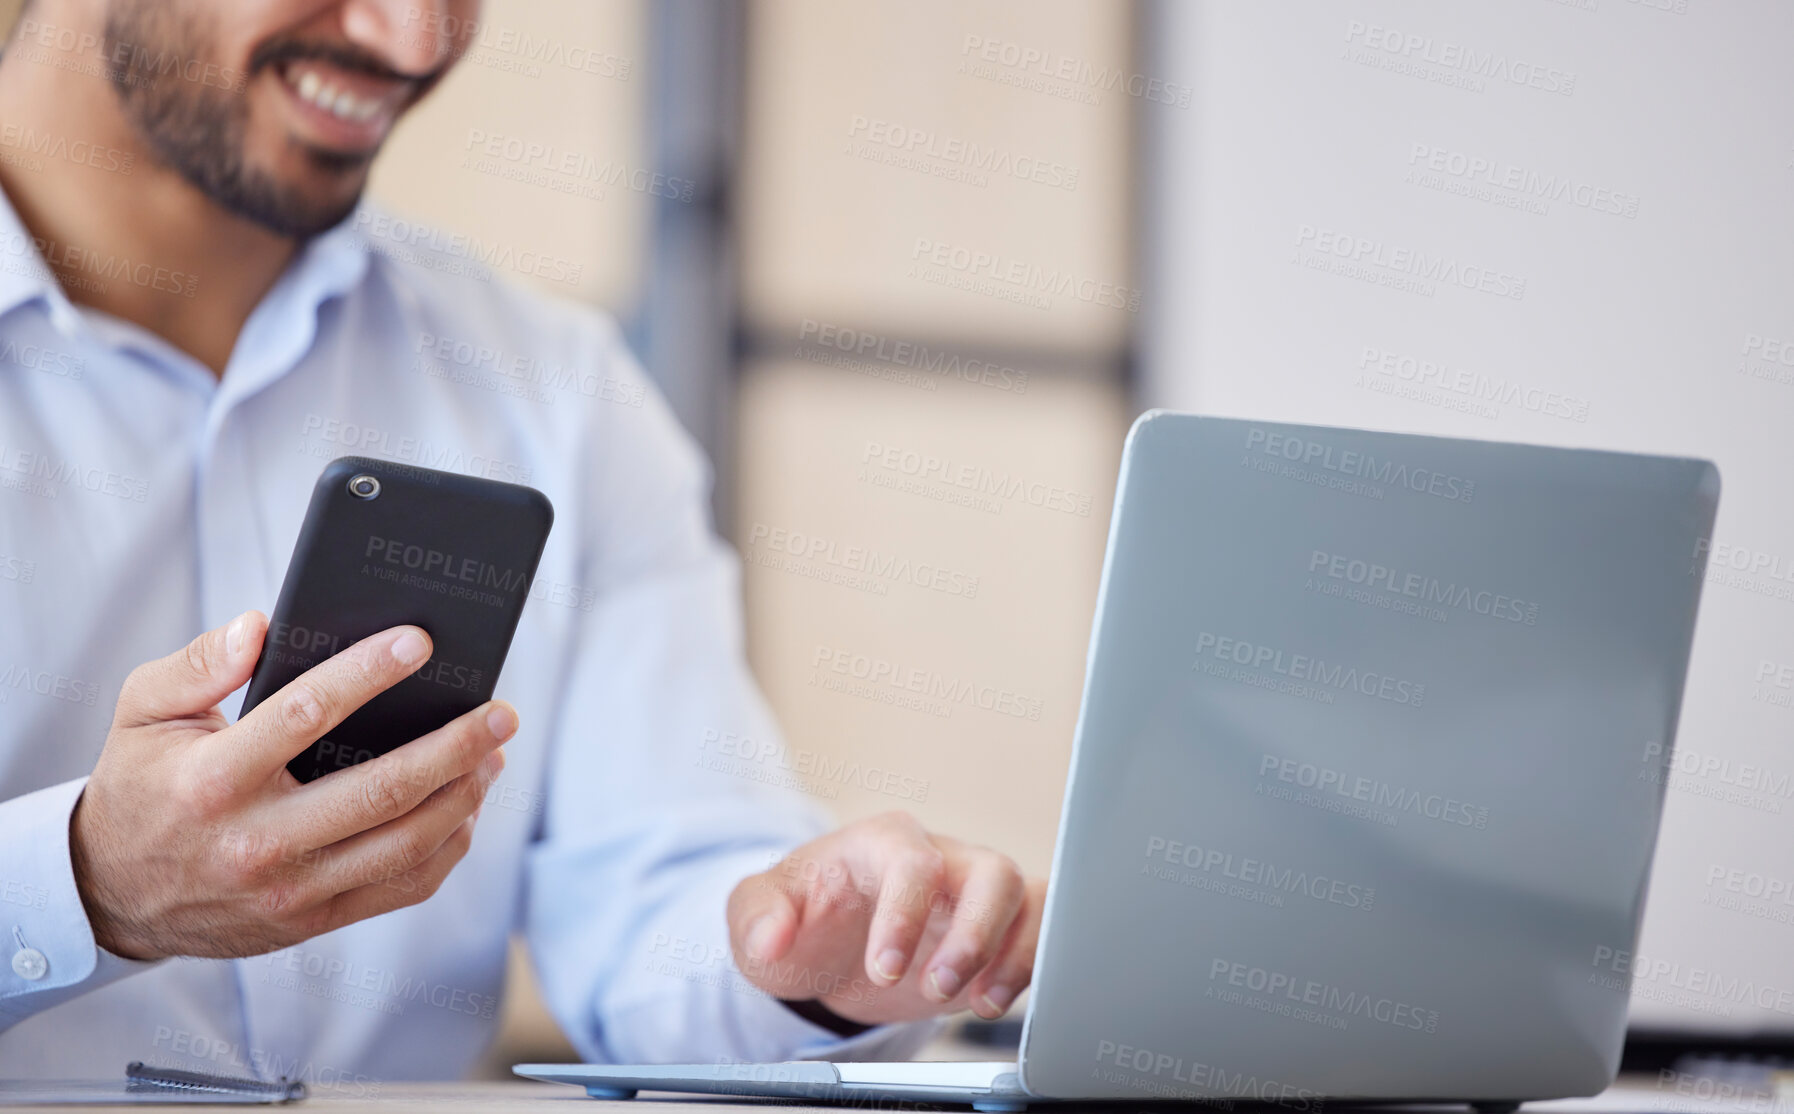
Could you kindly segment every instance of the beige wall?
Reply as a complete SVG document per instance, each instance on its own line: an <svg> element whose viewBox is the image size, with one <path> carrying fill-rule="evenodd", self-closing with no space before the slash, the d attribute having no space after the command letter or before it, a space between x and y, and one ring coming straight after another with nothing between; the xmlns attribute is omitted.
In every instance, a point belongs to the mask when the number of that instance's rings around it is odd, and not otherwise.
<svg viewBox="0 0 1794 1114"><path fill-rule="evenodd" d="M1114 390L1082 379L1040 378L1022 396L950 381L926 392L794 361L752 367L742 397L741 522L737 539L747 565L748 626L753 663L787 731L787 766L805 769L827 756L839 766L806 778L813 792L845 819L898 807L911 809L936 829L1005 849L1035 873L1048 869L1082 680L1083 653L1099 572L1123 412ZM904 474L865 460L869 445L928 455L1061 489L1088 510L1080 515L995 497L971 508L875 484Z"/></svg>
<svg viewBox="0 0 1794 1114"><path fill-rule="evenodd" d="M1038 70L1126 68L1129 26L1127 5L1079 0L928 0L845 4L821 0L770 0L754 5L748 47L753 76L743 156L744 299L751 320L783 326L809 318L981 343L1048 345L1064 354L1103 359L1125 341L1130 315L1071 295L1054 298L1046 309L1010 301L1014 284L996 282L997 296L975 294L931 280L965 273L928 262L934 246L988 257L999 274L1013 267L1061 272L1082 281L1129 285L1127 209L1129 118L1125 97L1072 80L1042 77ZM1025 66L1003 64L1027 55L1042 59Z"/></svg>
<svg viewBox="0 0 1794 1114"><path fill-rule="evenodd" d="M791 764L830 757L847 773L811 779L814 791L847 819L890 807L910 807L934 827L1006 849L1034 871L1046 871L1056 827L1126 407L1113 371L1133 315L1074 293L1037 294L1029 285L1054 272L1080 283L1131 288L1127 209L1129 113L1123 97L1061 80L1030 88L1034 75L1001 62L1024 51L1094 68L1127 66L1128 7L1085 2L836 4L820 0L767 0L752 7L740 213L745 316L769 351L743 371L736 541L745 556L751 660L788 732ZM1020 484L1025 496L955 504L964 470L1000 488ZM1045 509L1024 497L1052 490L1082 513ZM951 462L920 477L904 471L912 456ZM853 686L857 674L884 669L902 682ZM945 569L945 586L920 584L915 569ZM852 775L855 763L897 783ZM914 686L937 695L907 707Z"/></svg>
<svg viewBox="0 0 1794 1114"><path fill-rule="evenodd" d="M479 239L495 259L512 261L496 269L544 291L624 310L634 302L641 267L647 195L631 185L646 182L636 172L645 168L644 12L634 0L547 3L540 0L487 0L470 51L438 89L402 121L375 167L370 191L377 200L410 215ZM543 42L564 43L564 52L540 51Z"/></svg>

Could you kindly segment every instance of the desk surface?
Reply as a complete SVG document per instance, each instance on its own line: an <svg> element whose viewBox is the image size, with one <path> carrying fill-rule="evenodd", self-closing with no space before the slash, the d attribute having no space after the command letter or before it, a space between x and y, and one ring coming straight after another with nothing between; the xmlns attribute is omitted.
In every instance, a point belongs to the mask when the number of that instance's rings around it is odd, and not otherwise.
<svg viewBox="0 0 1794 1114"><path fill-rule="evenodd" d="M300 1114L313 1109L330 1114L358 1114L371 1111L386 1114L454 1108L485 1111L572 1114L589 1110L593 1114L617 1114L630 1108L632 1102L602 1102L587 1098L581 1090L569 1086L521 1080L514 1082L444 1083L369 1083L357 1093L315 1087L305 1101L293 1104L17 1105L0 1105L0 1111L87 1112L116 1112L134 1114L163 1110L205 1111L214 1114L289 1111ZM675 1109L701 1109L708 1114L722 1114L726 1108L749 1109L749 1105L702 1101L689 1102L649 1100L655 1114L674 1114Z"/></svg>
<svg viewBox="0 0 1794 1114"><path fill-rule="evenodd" d="M733 1100L703 1096L681 1097L662 1094L629 1101L591 1100L575 1087L522 1080L515 1082L370 1084L368 1094L355 1095L319 1089L303 1103L287 1105L221 1106L216 1105L0 1106L0 1110L144 1114L146 1110L241 1111L316 1111L321 1114L397 1114L454 1108L508 1114L761 1114L785 1104L764 1100ZM1759 1097L1720 1103L1653 1087L1648 1079L1625 1079L1597 1098L1527 1104L1521 1114L1766 1114L1793 1109L1785 1098L1778 1102ZM832 1109L848 1114L864 1114L866 1107L803 1104L798 1108L809 1114L825 1114ZM1410 1114L1423 1110L1464 1113L1465 1107L1385 1108ZM1079 1108L1069 1106L1040 1108L1071 1113ZM1132 1109L1149 1113L1155 1106L1142 1103ZM1376 1108L1355 1107L1352 1114L1367 1114ZM1162 1109L1173 1111L1194 1108L1171 1106ZM950 1114L965 1108L943 1107Z"/></svg>

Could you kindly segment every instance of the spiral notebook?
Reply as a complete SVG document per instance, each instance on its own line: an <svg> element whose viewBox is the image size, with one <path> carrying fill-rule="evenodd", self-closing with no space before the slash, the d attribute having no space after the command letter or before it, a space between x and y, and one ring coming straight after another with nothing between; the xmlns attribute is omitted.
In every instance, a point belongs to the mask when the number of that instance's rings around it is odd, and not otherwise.
<svg viewBox="0 0 1794 1114"><path fill-rule="evenodd" d="M152 1067L139 1062L131 1062L122 1078L111 1080L0 1080L0 1106L16 1105L219 1104L265 1104L298 1102L306 1097L305 1084L283 1080L271 1082L205 1073Z"/></svg>

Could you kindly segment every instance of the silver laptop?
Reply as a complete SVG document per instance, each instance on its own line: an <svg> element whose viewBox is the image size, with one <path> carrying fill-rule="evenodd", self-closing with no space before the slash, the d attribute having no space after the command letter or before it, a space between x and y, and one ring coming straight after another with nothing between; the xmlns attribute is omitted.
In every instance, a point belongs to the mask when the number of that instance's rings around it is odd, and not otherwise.
<svg viewBox="0 0 1794 1114"><path fill-rule="evenodd" d="M1220 419L1153 411L1134 424L1124 453L1032 991L1016 1062L619 1066L517 1065L519 1075L580 1085L599 1098L652 1090L828 1100L947 1102L1000 1111L1063 1100L1267 1100L1309 1109L1323 1100L1471 1102L1486 1107L1600 1092L1615 1078L1624 1035L1630 975L1719 489L1718 471L1707 461Z"/></svg>

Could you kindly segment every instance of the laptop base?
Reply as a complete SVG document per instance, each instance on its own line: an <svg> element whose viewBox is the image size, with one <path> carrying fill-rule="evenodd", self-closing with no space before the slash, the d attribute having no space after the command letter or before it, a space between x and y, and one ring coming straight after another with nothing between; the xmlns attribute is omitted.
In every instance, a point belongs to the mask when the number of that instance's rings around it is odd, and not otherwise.
<svg viewBox="0 0 1794 1114"><path fill-rule="evenodd" d="M1034 1104L1050 1104L1054 1101L1030 1095L1021 1089L1014 1062L958 1062L834 1063L816 1060L779 1063L672 1065L517 1064L513 1070L519 1076L582 1087L588 1097L613 1101L635 1099L641 1090L842 1103L886 1102L965 1105L982 1114L1016 1114Z"/></svg>

